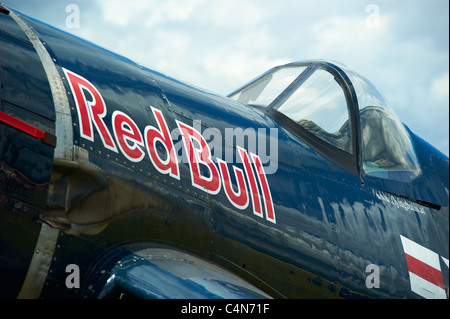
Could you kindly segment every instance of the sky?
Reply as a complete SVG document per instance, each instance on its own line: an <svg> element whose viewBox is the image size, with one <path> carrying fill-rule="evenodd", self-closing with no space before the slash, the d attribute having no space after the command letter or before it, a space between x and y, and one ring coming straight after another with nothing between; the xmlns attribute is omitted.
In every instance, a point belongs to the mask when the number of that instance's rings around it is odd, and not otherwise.
<svg viewBox="0 0 450 319"><path fill-rule="evenodd" d="M285 63L311 59L326 59L338 61L359 71L374 83L383 94L399 117L409 128L448 156L449 152L449 1L443 0L210 0L2 0L4 4L25 14L111 50L149 68L217 93L226 95L272 67Z"/></svg>

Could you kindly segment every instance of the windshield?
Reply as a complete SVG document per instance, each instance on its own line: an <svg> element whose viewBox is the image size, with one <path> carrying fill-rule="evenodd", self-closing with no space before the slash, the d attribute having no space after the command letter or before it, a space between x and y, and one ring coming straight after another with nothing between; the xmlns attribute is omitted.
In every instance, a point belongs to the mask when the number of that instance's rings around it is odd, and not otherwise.
<svg viewBox="0 0 450 319"><path fill-rule="evenodd" d="M360 115L360 119L362 143L362 152L363 168L366 174L377 177L386 178L402 181L410 181L421 174L420 166L408 133L405 128L392 109L388 102L382 95L374 85L363 76L350 68L344 66L340 66L349 77L354 87L357 96Z"/></svg>
<svg viewBox="0 0 450 319"><path fill-rule="evenodd" d="M352 132L349 122L349 113L345 93L336 77L325 68L317 67L310 67L306 65L291 65L286 67L276 68L239 91L231 95L232 98L244 104L265 107L273 107L306 130L322 140L348 153L352 153Z"/></svg>
<svg viewBox="0 0 450 319"><path fill-rule="evenodd" d="M348 76L349 80L348 85L353 86L357 99L359 113L361 142L362 168L365 173L371 176L408 182L420 175L421 171L410 137L404 126L397 117L386 100L371 82L357 72L338 63L318 62L313 61L277 67L230 95L230 97L244 104L274 109L288 117L300 126L324 141L352 155L352 134L350 109L357 109L354 105L346 100L346 94L349 90L336 76L336 70L340 70Z"/></svg>
<svg viewBox="0 0 450 319"><path fill-rule="evenodd" d="M244 104L261 106L266 107L270 105L282 92L288 88L290 84L299 77L306 68L306 66L293 66L291 67L277 68L253 82L248 86L233 94L230 97Z"/></svg>
<svg viewBox="0 0 450 319"><path fill-rule="evenodd" d="M345 94L339 83L333 75L324 69L317 69L304 80L298 89L295 90L286 100L275 106L279 112L281 112L321 139L351 154L351 130L349 124L349 114Z"/></svg>

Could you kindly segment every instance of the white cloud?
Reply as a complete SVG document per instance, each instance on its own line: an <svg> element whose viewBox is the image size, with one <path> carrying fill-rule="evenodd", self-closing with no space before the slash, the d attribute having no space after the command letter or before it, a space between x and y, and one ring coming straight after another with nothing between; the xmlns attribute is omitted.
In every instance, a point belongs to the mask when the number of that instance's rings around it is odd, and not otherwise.
<svg viewBox="0 0 450 319"><path fill-rule="evenodd" d="M226 52L225 54L217 55L208 55L204 61L204 66L207 72L213 76L214 73L217 79L221 79L222 84L218 84L214 89L219 92L226 94L246 83L260 74L262 70L267 70L275 66L290 62L289 60L276 59L272 59L263 55L258 56L254 56L250 54L239 52ZM202 81L207 84L206 80Z"/></svg>
<svg viewBox="0 0 450 319"><path fill-rule="evenodd" d="M112 4L100 4L105 12L105 19L115 25L133 26L134 41L127 34L121 42L129 43L130 53L139 63L216 92L226 94L275 65L303 59L322 58L340 61L360 71L374 82L391 103L400 118L414 131L428 140L436 139L435 145L440 144L431 132L430 126L448 127L448 107L442 107L442 99L448 98L448 77L436 72L436 66L442 63L442 52L433 48L433 36L427 32L411 34L407 17L414 18L412 30L423 30L418 25L430 20L431 13L418 13L421 9L409 7L407 11L401 10L402 4L397 6L383 2L379 4L379 16L374 16L375 11L366 11L367 5L356 2L341 4L324 1L309 3L290 1L279 3L268 1L205 0L187 1L174 0L158 1L137 0L127 7L128 13L118 19Z"/></svg>
<svg viewBox="0 0 450 319"><path fill-rule="evenodd" d="M106 2L98 1L104 22L110 27L110 33L120 33L120 41L113 46L103 45L146 66L195 84L225 94L243 84L241 81L247 81L271 67L278 61L288 62L277 57L269 58L268 53L275 45L275 41L266 25L267 20L277 12L271 2L259 1L221 0L208 1L204 0L179 1L181 0L151 1L137 0L127 5L124 13L119 9L122 2L115 0ZM99 41L107 40L100 36ZM125 28L130 31L125 33Z"/></svg>
<svg viewBox="0 0 450 319"><path fill-rule="evenodd" d="M148 67L156 69L185 81L225 94L277 64L306 59L328 58L342 62L362 72L378 87L391 103L399 116L412 130L448 154L448 144L441 141L443 136L448 140L448 66L448 1L436 0L431 3L421 0L376 1L380 16L374 16L375 11L365 11L372 1L349 0L336 1L326 0L309 1L287 0L279 1L259 0L134 0L125 2L117 0L98 1L76 0L80 7L81 29L65 29ZM40 6L14 0L2 0L18 6L28 14L52 25L63 27L66 16L65 7L71 1L52 3L47 0Z"/></svg>
<svg viewBox="0 0 450 319"><path fill-rule="evenodd" d="M169 22L180 22L189 18L196 7L205 0L187 0L183 1L171 0L160 1L156 0L137 0L126 2L126 5L122 0L97 1L97 3L102 11L104 21L116 25L124 27L129 25L132 22L139 21L141 25L149 28L162 23Z"/></svg>
<svg viewBox="0 0 450 319"><path fill-rule="evenodd" d="M233 30L259 26L272 12L265 10L264 1L222 0L215 0L213 1L207 1L204 5L203 12L205 13L204 17L212 27L218 28L233 29Z"/></svg>
<svg viewBox="0 0 450 319"><path fill-rule="evenodd" d="M361 66L376 62L386 49L391 42L391 35L389 34L392 17L386 13L380 17L379 27L374 28L368 27L365 14L348 17L344 16L333 16L328 19L322 19L317 21L311 28L312 33L316 41L311 43L310 54L315 55L320 58L326 58L337 59L344 63L355 66Z"/></svg>
<svg viewBox="0 0 450 319"><path fill-rule="evenodd" d="M431 98L437 102L442 102L448 104L449 102L449 72L444 72L443 74L437 77L431 82L430 89L430 94Z"/></svg>
<svg viewBox="0 0 450 319"><path fill-rule="evenodd" d="M144 0L135 0L132 5L125 6L124 2L119 0L112 0L108 1L96 1L102 11L101 15L104 21L111 24L120 26L124 27L127 26L132 17L144 10L148 9L149 2Z"/></svg>

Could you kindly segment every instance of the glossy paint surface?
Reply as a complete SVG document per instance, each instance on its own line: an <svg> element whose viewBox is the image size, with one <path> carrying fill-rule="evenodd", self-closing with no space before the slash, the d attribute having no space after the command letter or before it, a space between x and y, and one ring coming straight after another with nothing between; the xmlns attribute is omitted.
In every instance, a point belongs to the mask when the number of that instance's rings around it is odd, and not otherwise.
<svg viewBox="0 0 450 319"><path fill-rule="evenodd" d="M44 144L39 140L10 126L0 122L0 213L2 222L0 224L0 296L17 296L19 290L28 269L35 244L38 237L40 225L36 219L45 209L53 161L53 147ZM1 86L0 93L1 101L0 110L12 117L37 128L43 131L54 133L54 126L55 114L50 88L41 63L37 54L24 32L20 29L14 20L8 15L0 12L0 78Z"/></svg>
<svg viewBox="0 0 450 319"><path fill-rule="evenodd" d="M162 245L186 252L223 267L273 297L302 298L374 297L379 298L417 298L422 297L411 290L410 274L401 239L401 235L439 255L442 278L448 295L448 266L444 265L449 256L448 159L412 133L410 137L421 164L422 176L410 183L402 183L349 173L321 155L262 109L245 105L225 97L204 91L143 67L103 49L24 16L23 21L34 29L54 60L68 93L73 125L74 161L53 160L52 149L27 136L12 133L12 129L0 123L2 172L7 176L17 171L29 179L31 187L20 185L21 190L34 189L19 199L8 186L1 188L1 214L8 223L2 223L0 238L2 263L14 280L0 281L1 294L13 298L20 288L36 239L39 222L45 222L61 230L48 276L40 297L100 297L91 279L108 271L123 279L136 270L125 270L116 266L118 254L132 260L136 249L129 246L150 247ZM231 176L235 167L245 172L245 165L238 160L240 148L251 154L249 140L226 139L228 129L251 129L260 133L255 151L263 162L275 217L273 221L267 218L268 192L264 193L261 182L257 181L263 209L260 215L254 212L255 203L249 199L245 209L236 208L226 196L223 177L218 191L208 191L194 186L192 164L187 158L186 140L175 132L184 125L193 128L211 145L216 145L210 158L224 161ZM144 142L148 126L163 131L156 115L160 113L172 135L178 158L178 178L157 169ZM87 103L93 105L94 87L103 100L105 111L101 118L116 148L109 147L100 128L94 124L91 140L83 132L79 102L64 69L88 81L93 86L82 92ZM33 119L51 129L54 119L48 96L48 87L41 73L31 75L33 85L40 88L26 94L46 105L11 100L9 90L2 89L2 111L21 109L33 114ZM38 69L40 65L19 29L12 40L10 34L15 27L6 16L1 18L1 52L27 52L16 60L34 65L26 70ZM142 159L133 161L119 149L118 126L113 125L118 113L133 121L134 131L130 125L121 128L129 133L128 146L137 146L143 153ZM2 60L2 87L23 91L20 79L24 77L20 64L11 65L9 60ZM68 290L64 284L67 274L64 268L70 264L79 265L81 288ZM368 265L376 265L379 270L380 288L369 288L366 281L370 273L366 271ZM33 210L17 212L10 202L33 198ZM143 261L136 269L167 274L163 262L156 267ZM213 175L206 165L199 165L204 181ZM161 142L155 146L163 160L167 154ZM9 155L11 145L20 150L14 160ZM164 297L177 297L175 289L163 291ZM271 147L276 140L276 158L273 162ZM32 168L22 162L32 160L38 165ZM276 163L276 170L268 173L268 165ZM139 133L143 135L143 144L136 143ZM5 45L22 39L5 51ZM195 294L205 287L195 286ZM252 187L246 178L249 195ZM165 285L154 280L151 285ZM39 192L38 185L44 185L44 190Z"/></svg>

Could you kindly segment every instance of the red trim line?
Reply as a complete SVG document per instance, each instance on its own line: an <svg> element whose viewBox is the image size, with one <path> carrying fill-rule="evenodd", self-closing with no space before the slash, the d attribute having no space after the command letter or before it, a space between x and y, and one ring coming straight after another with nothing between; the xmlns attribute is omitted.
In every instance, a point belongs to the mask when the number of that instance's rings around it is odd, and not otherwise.
<svg viewBox="0 0 450 319"><path fill-rule="evenodd" d="M426 280L443 289L445 288L441 271L437 270L436 268L432 267L425 263L405 253L409 271L422 278Z"/></svg>
<svg viewBox="0 0 450 319"><path fill-rule="evenodd" d="M57 146L56 145L56 141L55 136L39 129L4 112L0 111L0 121L17 129L31 136L41 140L45 143L53 147Z"/></svg>

